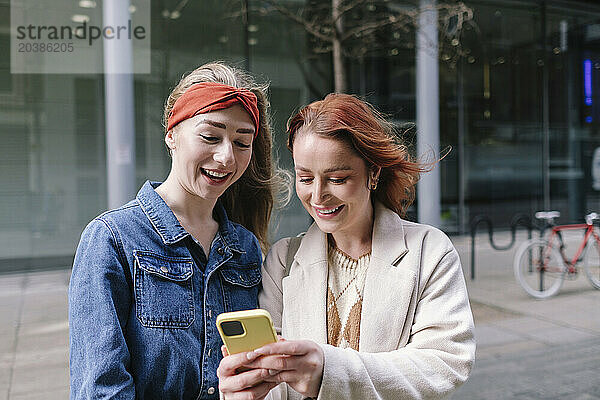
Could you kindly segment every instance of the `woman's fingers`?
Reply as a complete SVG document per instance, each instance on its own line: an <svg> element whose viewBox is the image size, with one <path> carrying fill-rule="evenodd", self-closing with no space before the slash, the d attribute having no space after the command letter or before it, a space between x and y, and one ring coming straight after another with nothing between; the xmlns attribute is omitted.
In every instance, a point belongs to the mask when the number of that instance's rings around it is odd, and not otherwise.
<svg viewBox="0 0 600 400"><path fill-rule="evenodd" d="M274 375L269 376L265 378L265 382L272 383L276 385L285 382L298 392L309 398L316 398L320 390L321 381L321 377L315 377L309 374L304 375L295 370L293 371L282 371Z"/></svg>
<svg viewBox="0 0 600 400"><path fill-rule="evenodd" d="M292 388L306 397L316 397L319 393L322 377L324 361L323 351L319 345L311 341L285 341L281 340L276 343L269 344L251 352L237 354L226 357L222 360L217 372L219 379L221 391L225 394L231 394L237 397L226 397L231 399L246 398L254 398L263 392L255 392L286 381ZM239 372L240 367L251 368L249 371Z"/></svg>
<svg viewBox="0 0 600 400"><path fill-rule="evenodd" d="M273 383L278 384L285 382L289 383L296 382L298 379L297 373L294 371L280 371L270 370L269 373L270 375L264 378L265 382Z"/></svg>
<svg viewBox="0 0 600 400"><path fill-rule="evenodd" d="M316 371L318 372L322 371L323 365L323 359L316 353L310 353L310 354L298 356L276 355L262 356L251 363L245 364L246 367L254 369L263 369L271 371L271 375L284 371L302 371L303 373Z"/></svg>
<svg viewBox="0 0 600 400"><path fill-rule="evenodd" d="M296 360L291 360L295 357L286 355L269 355L260 357L249 363L245 363L245 367L256 369L260 369L275 370L275 373L285 370L295 369L297 363Z"/></svg>
<svg viewBox="0 0 600 400"><path fill-rule="evenodd" d="M224 357L220 363L217 373L219 376L219 372L224 376L234 375L237 369L244 366L253 361L260 355L253 352L243 352Z"/></svg>
<svg viewBox="0 0 600 400"><path fill-rule="evenodd" d="M219 388L223 393L236 392L246 389L250 389L263 383L266 377L270 376L268 370L262 369L251 369L234 375L224 376L220 375L218 370L217 374L219 377Z"/></svg>
<svg viewBox="0 0 600 400"><path fill-rule="evenodd" d="M269 392L272 389L278 385L278 383L268 382L263 382L263 383L247 389L232 393L223 392L223 397L227 400L242 400L251 399L260 400L264 398Z"/></svg>
<svg viewBox="0 0 600 400"><path fill-rule="evenodd" d="M305 354L311 350L314 346L313 342L309 341L296 340L290 341L284 340L274 343L268 344L262 347L251 352L260 355L284 354L289 355L301 355Z"/></svg>
<svg viewBox="0 0 600 400"><path fill-rule="evenodd" d="M265 397L271 389L279 383L273 382L265 382L265 378L271 375L267 369L257 368L246 370L248 364L253 362L260 355L252 353L241 353L225 356L221 362L217 370L217 375L219 379L219 388L226 399L261 399ZM222 352L226 354L226 349L222 348Z"/></svg>
<svg viewBox="0 0 600 400"><path fill-rule="evenodd" d="M322 348L314 342L310 341L283 341L263 346L252 353L261 355L252 362L245 365L266 370L270 375L263 378L264 380L276 383L287 382L291 387L304 396L309 397L316 397L319 392L322 378L324 362L324 356Z"/></svg>

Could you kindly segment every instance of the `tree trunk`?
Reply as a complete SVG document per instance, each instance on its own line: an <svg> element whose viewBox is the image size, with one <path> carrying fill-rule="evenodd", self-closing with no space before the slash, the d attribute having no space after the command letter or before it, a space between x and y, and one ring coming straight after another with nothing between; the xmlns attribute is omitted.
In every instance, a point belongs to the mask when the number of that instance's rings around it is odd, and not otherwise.
<svg viewBox="0 0 600 400"><path fill-rule="evenodd" d="M346 90L346 78L344 62L342 48L340 38L343 31L343 26L342 19L339 15L341 0L332 0L332 16L334 23L334 36L332 46L333 69L334 85L334 91L338 93L344 93Z"/></svg>

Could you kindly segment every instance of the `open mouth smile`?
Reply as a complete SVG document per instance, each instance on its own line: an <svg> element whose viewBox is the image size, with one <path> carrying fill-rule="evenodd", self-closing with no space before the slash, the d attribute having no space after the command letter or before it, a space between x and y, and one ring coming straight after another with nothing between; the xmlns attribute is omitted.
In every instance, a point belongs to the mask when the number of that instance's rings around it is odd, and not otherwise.
<svg viewBox="0 0 600 400"><path fill-rule="evenodd" d="M333 208L320 208L312 207L315 209L316 213L319 217L326 218L330 218L335 216L339 214L342 209L343 209L344 205L340 205L340 206Z"/></svg>
<svg viewBox="0 0 600 400"><path fill-rule="evenodd" d="M212 184L219 184L225 182L229 177L232 173L230 172L222 172L215 170L209 170L202 168L201 167L201 172L204 177Z"/></svg>

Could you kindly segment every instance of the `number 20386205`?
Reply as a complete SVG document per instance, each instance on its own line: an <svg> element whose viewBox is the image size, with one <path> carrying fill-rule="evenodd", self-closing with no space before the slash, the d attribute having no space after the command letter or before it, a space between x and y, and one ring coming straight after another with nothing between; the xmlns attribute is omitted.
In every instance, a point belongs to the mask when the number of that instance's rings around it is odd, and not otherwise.
<svg viewBox="0 0 600 400"><path fill-rule="evenodd" d="M72 53L74 50L73 43L45 43L18 43L18 52L21 53Z"/></svg>

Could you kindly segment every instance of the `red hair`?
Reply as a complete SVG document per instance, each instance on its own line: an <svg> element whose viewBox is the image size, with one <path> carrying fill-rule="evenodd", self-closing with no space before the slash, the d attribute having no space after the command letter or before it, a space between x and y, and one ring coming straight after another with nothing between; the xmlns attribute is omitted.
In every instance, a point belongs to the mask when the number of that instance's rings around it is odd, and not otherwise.
<svg viewBox="0 0 600 400"><path fill-rule="evenodd" d="M377 188L373 193L375 198L401 216L405 215L408 208L414 200L415 194L415 186L421 173L432 169L415 161L410 155L406 145L399 143L394 131L393 125L386 121L380 113L369 104L352 95L332 93L328 95L322 100L314 102L304 107L288 121L288 149L293 152L293 144L296 135L300 130L323 136L338 138L347 142L365 161L369 167L379 167L381 171Z"/></svg>

